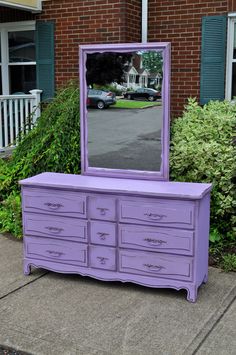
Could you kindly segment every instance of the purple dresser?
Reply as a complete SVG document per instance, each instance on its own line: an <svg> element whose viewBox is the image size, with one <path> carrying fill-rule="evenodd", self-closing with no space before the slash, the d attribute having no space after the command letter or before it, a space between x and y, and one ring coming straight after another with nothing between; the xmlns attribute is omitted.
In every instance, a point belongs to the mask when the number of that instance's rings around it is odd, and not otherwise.
<svg viewBox="0 0 236 355"><path fill-rule="evenodd" d="M168 182L169 174L169 126L170 104L170 43L162 43L132 44L124 44L88 45L80 46L80 75L81 167L82 175L44 173L21 181L22 191L24 235L24 274L29 275L32 266L63 273L73 273L92 277L105 281L132 282L149 287L183 289L187 289L187 299L192 302L196 302L198 286L207 281L208 271L208 252L210 197L211 184ZM112 57L124 63L123 68L116 64L123 72L122 80L127 80L127 62L130 66L143 63L145 53L152 56L161 65L155 75L162 78L161 100L158 106L143 110L132 109L127 111L123 109L92 110L87 107L90 83L87 78L94 78L93 68L100 68L97 73L105 78L110 68L100 64ZM149 83L153 81L149 74ZM150 102L156 99L152 96Z"/></svg>
<svg viewBox="0 0 236 355"><path fill-rule="evenodd" d="M192 302L196 301L198 287L207 280L208 272L208 256L210 184L166 182L122 179L116 178L49 173L44 173L20 182L22 187L24 236L24 273L28 275L32 266L63 273L73 273L93 277L100 280L113 281L132 282L149 287L183 289L187 289L187 299Z"/></svg>

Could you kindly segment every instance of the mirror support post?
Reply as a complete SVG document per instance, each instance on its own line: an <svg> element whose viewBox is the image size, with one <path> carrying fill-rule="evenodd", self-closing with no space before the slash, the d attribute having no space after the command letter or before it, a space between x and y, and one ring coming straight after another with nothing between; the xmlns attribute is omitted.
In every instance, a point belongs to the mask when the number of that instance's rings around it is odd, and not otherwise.
<svg viewBox="0 0 236 355"><path fill-rule="evenodd" d="M148 33L147 34L148 30L148 0L142 0L142 43L147 43Z"/></svg>

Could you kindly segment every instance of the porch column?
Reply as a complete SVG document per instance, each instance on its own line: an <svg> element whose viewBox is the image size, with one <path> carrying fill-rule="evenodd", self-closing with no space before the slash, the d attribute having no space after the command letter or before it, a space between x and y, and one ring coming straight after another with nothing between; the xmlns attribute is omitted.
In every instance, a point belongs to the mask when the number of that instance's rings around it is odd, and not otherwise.
<svg viewBox="0 0 236 355"><path fill-rule="evenodd" d="M41 113L41 109L40 105L41 101L41 94L43 91L38 89L34 89L34 90L29 91L32 96L33 94L34 98L34 104L33 106L35 109L33 116L33 122L34 124L39 117L40 117Z"/></svg>

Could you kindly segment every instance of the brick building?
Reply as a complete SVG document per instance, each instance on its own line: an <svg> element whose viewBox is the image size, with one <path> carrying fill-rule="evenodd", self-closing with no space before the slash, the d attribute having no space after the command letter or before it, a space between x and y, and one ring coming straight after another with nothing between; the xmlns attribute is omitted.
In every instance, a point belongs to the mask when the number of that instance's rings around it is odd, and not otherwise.
<svg viewBox="0 0 236 355"><path fill-rule="evenodd" d="M44 98L52 96L55 88L59 87L71 79L78 78L78 48L80 44L91 43L110 43L141 42L142 0L46 0L44 1L0 1L1 62L0 83L0 95L30 90L36 87L44 90ZM236 0L148 0L148 41L171 41L172 49L171 109L172 117L180 114L188 96L196 97L203 103L211 99L231 99L236 92ZM34 3L39 6L38 11L28 5ZM16 7L16 3L21 3L21 7ZM26 34L22 43L22 33Z"/></svg>

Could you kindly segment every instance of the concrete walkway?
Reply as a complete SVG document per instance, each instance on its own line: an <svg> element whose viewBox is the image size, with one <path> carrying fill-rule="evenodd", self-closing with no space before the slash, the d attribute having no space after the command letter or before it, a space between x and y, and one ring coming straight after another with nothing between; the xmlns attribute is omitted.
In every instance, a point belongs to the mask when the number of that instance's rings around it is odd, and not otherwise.
<svg viewBox="0 0 236 355"><path fill-rule="evenodd" d="M131 284L107 283L76 275L65 275L47 272L44 270L34 269L32 275L25 277L22 272L22 242L17 241L0 235L0 344L32 354L39 355L181 355L208 355L236 355L236 273L226 274L217 269L210 268L209 282L200 289L197 303L193 304L186 301L186 291L151 289Z"/></svg>

